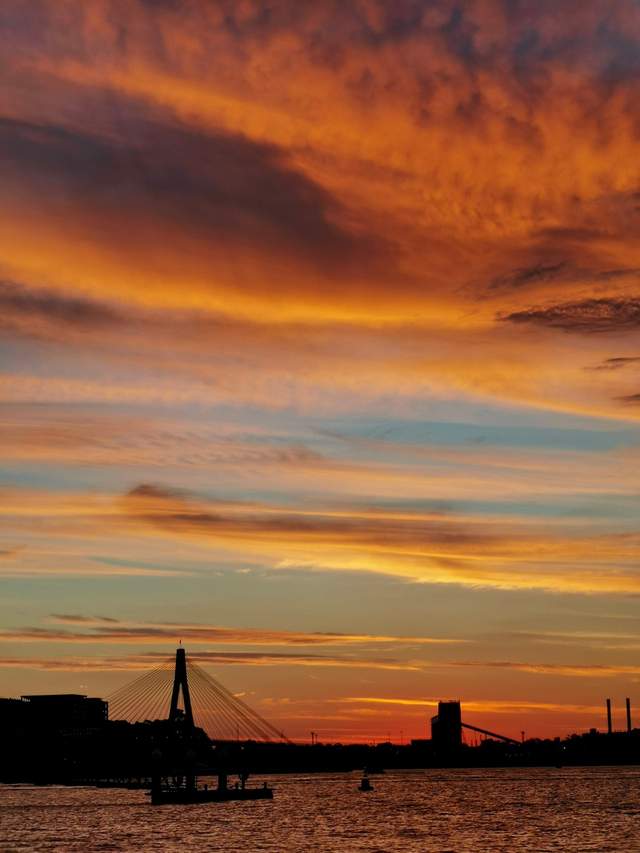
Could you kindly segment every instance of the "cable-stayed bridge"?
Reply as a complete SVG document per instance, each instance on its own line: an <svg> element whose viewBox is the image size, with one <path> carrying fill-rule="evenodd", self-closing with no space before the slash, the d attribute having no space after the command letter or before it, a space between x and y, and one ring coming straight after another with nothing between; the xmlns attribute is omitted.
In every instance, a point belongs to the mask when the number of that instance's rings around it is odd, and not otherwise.
<svg viewBox="0 0 640 853"><path fill-rule="evenodd" d="M176 650L175 661L172 657L130 682L107 697L110 719L134 722L164 719L189 728L200 727L215 741L249 740L268 742L289 742L286 736L199 666L188 659L184 647Z"/></svg>

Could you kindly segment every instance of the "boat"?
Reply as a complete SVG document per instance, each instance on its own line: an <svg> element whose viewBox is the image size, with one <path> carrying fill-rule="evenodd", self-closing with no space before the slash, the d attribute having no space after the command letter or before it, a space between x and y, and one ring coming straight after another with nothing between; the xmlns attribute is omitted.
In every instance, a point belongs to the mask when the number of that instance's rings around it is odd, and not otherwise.
<svg viewBox="0 0 640 853"><path fill-rule="evenodd" d="M183 788L170 788L152 789L149 793L152 805L187 804L195 804L211 802L242 801L254 800L273 799L273 789L266 786L262 788L239 788L219 789L195 788L191 789Z"/></svg>
<svg viewBox="0 0 640 853"><path fill-rule="evenodd" d="M187 804L195 804L211 802L245 801L273 799L273 789L267 786L266 781L262 787L251 788L240 785L229 787L225 784L220 784L215 788L210 788L206 785L199 788L194 778L193 784L179 785L166 785L154 784L148 792L152 805Z"/></svg>

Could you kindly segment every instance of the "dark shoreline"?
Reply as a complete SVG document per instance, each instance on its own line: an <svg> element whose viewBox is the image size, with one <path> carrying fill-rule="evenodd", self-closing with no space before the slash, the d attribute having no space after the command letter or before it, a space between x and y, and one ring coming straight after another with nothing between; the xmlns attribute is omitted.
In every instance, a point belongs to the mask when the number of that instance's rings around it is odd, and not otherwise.
<svg viewBox="0 0 640 853"><path fill-rule="evenodd" d="M107 720L102 725L86 728L5 728L0 734L0 783L67 784L81 782L134 785L155 775L168 776L215 774L221 772L232 774L342 773L366 770L372 774L386 770L477 768L628 766L640 765L640 731L602 733L594 731L561 739L531 739L521 742L486 739L474 746L462 745L447 748L431 740L416 740L404 745L385 742L374 745L327 743L304 744L248 741L212 741L200 728L183 728L165 721L134 723Z"/></svg>

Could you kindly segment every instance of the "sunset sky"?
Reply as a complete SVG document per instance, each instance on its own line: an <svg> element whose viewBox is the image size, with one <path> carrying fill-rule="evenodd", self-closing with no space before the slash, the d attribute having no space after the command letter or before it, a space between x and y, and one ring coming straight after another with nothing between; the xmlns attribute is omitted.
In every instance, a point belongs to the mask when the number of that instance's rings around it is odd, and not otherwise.
<svg viewBox="0 0 640 853"><path fill-rule="evenodd" d="M632 0L4 0L0 5L0 640L1 696L48 691L107 694L173 653L179 638L198 663L294 739L353 740L423 737L438 698L460 698L465 721L513 736L554 736L605 725L604 699L613 697L615 726L622 727L624 698L630 696L640 718L640 2Z"/></svg>

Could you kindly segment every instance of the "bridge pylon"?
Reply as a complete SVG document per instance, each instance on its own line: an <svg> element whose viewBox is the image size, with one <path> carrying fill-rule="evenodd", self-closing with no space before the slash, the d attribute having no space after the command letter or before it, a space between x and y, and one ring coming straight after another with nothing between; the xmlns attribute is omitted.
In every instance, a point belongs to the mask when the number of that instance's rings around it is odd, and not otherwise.
<svg viewBox="0 0 640 853"><path fill-rule="evenodd" d="M194 711L200 728L211 738L220 742L246 740L268 742L289 742L285 735L223 685L187 657L185 649L181 646L176 649L175 660L169 657L153 669L120 688L108 697L111 719L122 719L131 722L162 720L178 724L184 731L191 733L195 730Z"/></svg>
<svg viewBox="0 0 640 853"><path fill-rule="evenodd" d="M171 700L169 715L169 721L174 722L179 719L181 714L178 704L180 689L182 693L184 708L184 723L190 728L194 728L194 722L187 674L186 657L185 648L179 647L176 652L173 686Z"/></svg>

